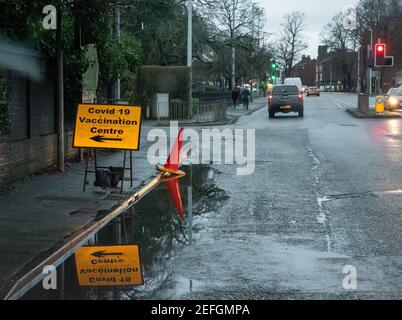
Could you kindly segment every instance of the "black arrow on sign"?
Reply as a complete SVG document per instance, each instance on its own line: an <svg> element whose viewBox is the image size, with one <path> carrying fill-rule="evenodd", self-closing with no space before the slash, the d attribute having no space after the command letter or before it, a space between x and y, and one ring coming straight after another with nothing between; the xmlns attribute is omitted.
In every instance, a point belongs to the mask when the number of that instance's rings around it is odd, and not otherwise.
<svg viewBox="0 0 402 320"><path fill-rule="evenodd" d="M107 253L104 251L97 251L99 252L95 252L91 254L91 255L95 257L100 258L107 256L120 256L124 254L120 252L121 253Z"/></svg>
<svg viewBox="0 0 402 320"><path fill-rule="evenodd" d="M91 138L90 139L96 142L100 142L101 143L105 141L122 141L122 138L106 138L103 136L97 135L99 136L95 136Z"/></svg>

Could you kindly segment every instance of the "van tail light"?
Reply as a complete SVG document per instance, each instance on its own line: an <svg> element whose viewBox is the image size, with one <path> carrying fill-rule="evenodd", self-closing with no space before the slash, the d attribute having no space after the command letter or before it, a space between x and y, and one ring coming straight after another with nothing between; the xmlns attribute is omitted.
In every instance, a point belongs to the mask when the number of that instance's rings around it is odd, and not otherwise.
<svg viewBox="0 0 402 320"><path fill-rule="evenodd" d="M272 102L273 98L273 96L271 95L269 95L269 102Z"/></svg>
<svg viewBox="0 0 402 320"><path fill-rule="evenodd" d="M299 101L303 101L303 95L301 94L299 94L298 99L299 97Z"/></svg>

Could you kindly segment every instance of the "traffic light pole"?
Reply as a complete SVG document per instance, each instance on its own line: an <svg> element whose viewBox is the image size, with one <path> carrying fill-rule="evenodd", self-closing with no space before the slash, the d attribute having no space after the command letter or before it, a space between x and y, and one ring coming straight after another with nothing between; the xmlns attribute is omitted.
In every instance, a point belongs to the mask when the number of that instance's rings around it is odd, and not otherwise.
<svg viewBox="0 0 402 320"><path fill-rule="evenodd" d="M192 14L193 16L192 0L188 0L188 21L187 50L187 66L188 66L190 70L189 71L190 74L189 79L189 105L188 103L189 109L188 111L191 116L193 114L192 103L192 57L192 33L193 35L192 26Z"/></svg>
<svg viewBox="0 0 402 320"><path fill-rule="evenodd" d="M372 94L372 67L370 67L369 70L369 86L368 93L370 97ZM373 53L373 31L371 28L370 30L371 35L370 40L370 54L372 57Z"/></svg>
<svg viewBox="0 0 402 320"><path fill-rule="evenodd" d="M361 82L360 74L361 54L361 47L359 47L358 52L358 57L357 74L357 92L358 94L361 93L361 85L360 81Z"/></svg>

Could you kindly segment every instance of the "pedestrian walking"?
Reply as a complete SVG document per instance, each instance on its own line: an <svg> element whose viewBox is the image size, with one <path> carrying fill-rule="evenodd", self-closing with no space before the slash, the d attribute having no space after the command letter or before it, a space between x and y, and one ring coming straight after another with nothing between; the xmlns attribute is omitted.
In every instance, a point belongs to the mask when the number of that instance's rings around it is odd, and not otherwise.
<svg viewBox="0 0 402 320"><path fill-rule="evenodd" d="M232 95L233 107L236 108L238 101L239 97L239 93L237 88L234 87L232 91Z"/></svg>
<svg viewBox="0 0 402 320"><path fill-rule="evenodd" d="M237 104L239 107L242 101L241 92L242 91L240 87L237 87L238 98L237 99Z"/></svg>
<svg viewBox="0 0 402 320"><path fill-rule="evenodd" d="M249 104L251 93L249 89L247 88L246 88L242 91L241 95L243 102L243 104L246 110L250 109L249 108Z"/></svg>

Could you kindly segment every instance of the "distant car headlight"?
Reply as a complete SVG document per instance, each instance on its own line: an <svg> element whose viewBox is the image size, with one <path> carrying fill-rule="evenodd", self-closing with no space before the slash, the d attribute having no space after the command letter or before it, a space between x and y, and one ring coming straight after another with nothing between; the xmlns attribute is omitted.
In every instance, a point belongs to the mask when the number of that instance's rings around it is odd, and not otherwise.
<svg viewBox="0 0 402 320"><path fill-rule="evenodd" d="M389 100L389 104L391 105L395 105L399 104L398 98L397 100L395 97L390 97Z"/></svg>

